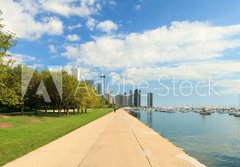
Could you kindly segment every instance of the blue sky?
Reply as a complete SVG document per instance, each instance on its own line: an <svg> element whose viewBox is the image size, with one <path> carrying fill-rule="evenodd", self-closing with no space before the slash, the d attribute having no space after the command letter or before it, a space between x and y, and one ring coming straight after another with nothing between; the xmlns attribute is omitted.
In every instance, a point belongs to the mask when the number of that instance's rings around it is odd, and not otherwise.
<svg viewBox="0 0 240 167"><path fill-rule="evenodd" d="M240 14L239 10L240 2L236 0L229 1L225 0L141 0L67 0L0 0L0 8L3 12L3 17L6 30L14 31L19 38L18 45L9 51L15 56L17 61L28 65L39 64L44 68L54 65L69 67L74 66L80 67L82 79L97 79L101 73L105 73L111 90L117 93L117 84L122 83L120 94L136 87L148 84L147 88L142 88L143 93L154 92L154 105L209 105L216 106L220 105L227 106L237 104L237 95L240 91L238 87L240 82L238 78L240 65L239 59L240 53ZM218 95L214 94L202 97L198 95L195 89L191 95L186 97L183 91L188 92L200 82L200 91L208 95L209 83L208 85L209 75ZM158 82L161 77L165 78L159 82L166 84L170 91L168 95L160 97L161 91L168 91ZM172 80L177 79L176 91L182 92L180 96L173 96ZM143 96L143 106L147 100ZM122 84L123 77L125 81ZM124 85L126 89L122 90Z"/></svg>

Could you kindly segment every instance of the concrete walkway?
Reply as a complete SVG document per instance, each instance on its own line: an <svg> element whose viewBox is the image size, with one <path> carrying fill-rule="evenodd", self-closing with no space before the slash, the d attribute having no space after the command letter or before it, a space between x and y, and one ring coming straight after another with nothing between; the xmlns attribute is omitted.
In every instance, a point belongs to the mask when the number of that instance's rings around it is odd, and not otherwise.
<svg viewBox="0 0 240 167"><path fill-rule="evenodd" d="M156 166L169 167L174 166L178 167L182 166L186 167L195 166L204 166L197 161L186 154L179 148L174 145L146 126L135 118L123 111L120 110L115 113L111 113L68 134L32 152L5 165L5 167L129 167L147 167Z"/></svg>

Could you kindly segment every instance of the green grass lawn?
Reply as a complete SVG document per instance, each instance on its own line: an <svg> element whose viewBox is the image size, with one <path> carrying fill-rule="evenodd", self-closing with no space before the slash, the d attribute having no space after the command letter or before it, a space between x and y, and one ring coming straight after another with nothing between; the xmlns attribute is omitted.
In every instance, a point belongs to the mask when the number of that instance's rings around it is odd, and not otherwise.
<svg viewBox="0 0 240 167"><path fill-rule="evenodd" d="M80 114L65 116L59 116L61 117L53 116L48 116L50 117L32 115L20 116L10 116L7 118L0 118L0 124L9 124L13 126L9 128L0 128L0 166L25 154L56 139L84 125L110 112L112 109L97 109L95 110L90 110L85 114Z"/></svg>

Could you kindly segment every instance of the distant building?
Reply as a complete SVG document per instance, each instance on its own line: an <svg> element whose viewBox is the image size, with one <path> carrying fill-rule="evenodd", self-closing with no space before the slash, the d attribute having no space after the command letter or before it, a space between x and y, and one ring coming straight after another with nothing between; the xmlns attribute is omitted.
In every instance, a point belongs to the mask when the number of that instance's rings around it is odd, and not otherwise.
<svg viewBox="0 0 240 167"><path fill-rule="evenodd" d="M128 102L128 106L132 107L133 105L133 91L131 89L129 92Z"/></svg>
<svg viewBox="0 0 240 167"><path fill-rule="evenodd" d="M128 106L128 97L126 93L124 95L120 94L115 96L115 104L120 107L124 107Z"/></svg>
<svg viewBox="0 0 240 167"><path fill-rule="evenodd" d="M147 107L153 107L153 93L148 93L147 96Z"/></svg>
<svg viewBox="0 0 240 167"><path fill-rule="evenodd" d="M78 68L72 68L71 71L72 76L76 78L76 79L80 81L80 69Z"/></svg>
<svg viewBox="0 0 240 167"><path fill-rule="evenodd" d="M105 96L107 101L111 104L115 103L114 102L114 99L112 93L110 92L111 93L106 93Z"/></svg>
<svg viewBox="0 0 240 167"><path fill-rule="evenodd" d="M141 90L136 89L135 91L134 89L134 106L137 107L141 106Z"/></svg>
<svg viewBox="0 0 240 167"><path fill-rule="evenodd" d="M119 94L120 95L116 95L115 98L115 103L118 107L122 107L123 97L123 95Z"/></svg>
<svg viewBox="0 0 240 167"><path fill-rule="evenodd" d="M128 97L126 93L124 93L123 98L122 106L126 107L127 105L128 107Z"/></svg>

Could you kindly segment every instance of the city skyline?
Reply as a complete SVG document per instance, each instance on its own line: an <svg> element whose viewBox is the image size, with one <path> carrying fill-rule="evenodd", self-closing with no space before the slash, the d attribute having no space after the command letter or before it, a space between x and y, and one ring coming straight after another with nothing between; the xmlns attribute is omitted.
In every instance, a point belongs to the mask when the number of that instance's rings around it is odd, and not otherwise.
<svg viewBox="0 0 240 167"><path fill-rule="evenodd" d="M69 0L46 2L30 0L26 3L22 0L17 1L9 0L1 0L3 22L6 30L14 32L19 38L17 45L8 52L13 55L17 63L39 66L40 69L46 69L50 66L61 66L67 69L74 67L79 67L81 75L81 80L98 80L101 74L105 74L109 89L115 93L124 92L138 88L138 84L148 83L148 88L140 88L144 93L153 92L156 106L167 105L216 105L237 106L237 97L240 92L240 61L240 46L239 42L240 28L238 7L240 2L236 0L231 1L221 0L194 2L190 0L176 1L171 0L167 2L163 0L155 1L136 0L130 1L117 1L113 0L101 1L75 1ZM210 80L217 93L208 94ZM177 81L177 85L172 85L173 81ZM147 97L143 95L144 104ZM199 92L207 96L199 96ZM13 16L12 12L13 8L15 12ZM190 92L190 96L184 96ZM198 86L197 92L195 86ZM194 91L191 93L192 87Z"/></svg>

